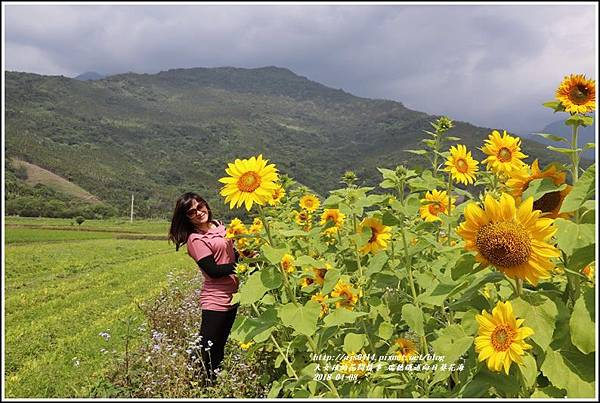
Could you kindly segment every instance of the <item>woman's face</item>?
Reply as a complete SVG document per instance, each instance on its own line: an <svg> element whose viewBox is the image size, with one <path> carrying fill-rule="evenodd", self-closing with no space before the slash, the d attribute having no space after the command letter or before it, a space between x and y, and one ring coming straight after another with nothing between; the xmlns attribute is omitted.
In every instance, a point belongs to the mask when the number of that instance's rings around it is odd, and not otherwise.
<svg viewBox="0 0 600 403"><path fill-rule="evenodd" d="M190 207L186 213L187 216L194 225L200 225L208 222L209 216L207 207L204 205L202 205L195 200L192 200Z"/></svg>

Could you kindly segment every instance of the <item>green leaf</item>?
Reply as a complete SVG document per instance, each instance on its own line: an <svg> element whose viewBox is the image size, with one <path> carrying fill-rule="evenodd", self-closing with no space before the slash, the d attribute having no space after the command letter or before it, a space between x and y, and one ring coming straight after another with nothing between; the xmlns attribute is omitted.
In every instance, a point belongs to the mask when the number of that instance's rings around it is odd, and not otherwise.
<svg viewBox="0 0 600 403"><path fill-rule="evenodd" d="M305 231L297 229L293 229L291 230L282 230L277 233L281 234L283 236L288 237L301 236L305 237L309 234Z"/></svg>
<svg viewBox="0 0 600 403"><path fill-rule="evenodd" d="M590 197L592 197L595 190L595 164L591 164L586 170L573 187L570 192L565 198L561 206L560 213L569 212L578 210Z"/></svg>
<svg viewBox="0 0 600 403"><path fill-rule="evenodd" d="M595 260L595 244L590 244L590 245L580 248L574 250L571 256L568 260L568 266L567 268L573 271L579 272L586 266Z"/></svg>
<svg viewBox="0 0 600 403"><path fill-rule="evenodd" d="M324 278L324 283L322 289L322 294L329 294L333 289L337 283L339 279L341 274L339 270L334 268L332 268L328 270L327 271Z"/></svg>
<svg viewBox="0 0 600 403"><path fill-rule="evenodd" d="M586 143L584 146L584 150L593 149L595 148L595 143Z"/></svg>
<svg viewBox="0 0 600 403"><path fill-rule="evenodd" d="M561 142L568 143L568 140L560 136L554 135L555 134L539 133L532 133L535 135L543 137L546 139L557 142Z"/></svg>
<svg viewBox="0 0 600 403"><path fill-rule="evenodd" d="M548 386L543 388L537 389L534 392L530 397L533 398L561 398L565 397L565 391L561 389L556 388L552 386Z"/></svg>
<svg viewBox="0 0 600 403"><path fill-rule="evenodd" d="M365 335L363 334L348 333L344 338L344 351L349 354L354 353L359 353L364 345L366 345L367 341Z"/></svg>
<svg viewBox="0 0 600 403"><path fill-rule="evenodd" d="M385 340L389 340L392 336L394 331L394 327L388 322L383 321L379 326L378 331L378 335L381 339Z"/></svg>
<svg viewBox="0 0 600 403"><path fill-rule="evenodd" d="M452 324L436 332L438 336L431 344L436 354L445 356L445 362L449 364L454 363L470 348L473 343L474 338L465 334L465 333L461 326L457 324Z"/></svg>
<svg viewBox="0 0 600 403"><path fill-rule="evenodd" d="M408 196L405 201L405 213L407 217L412 217L416 215L419 210L420 206L420 201L418 195L413 193Z"/></svg>
<svg viewBox="0 0 600 403"><path fill-rule="evenodd" d="M278 382L277 380L273 382L271 387L266 398L273 399L278 397L283 385Z"/></svg>
<svg viewBox="0 0 600 403"><path fill-rule="evenodd" d="M325 264L320 263L310 256L306 255L302 255L296 258L295 259L295 265L298 266L304 266L315 267L315 268L323 266Z"/></svg>
<svg viewBox="0 0 600 403"><path fill-rule="evenodd" d="M465 275L470 274L475 271L474 267L477 263L473 254L463 254L457 261L455 265L451 268L451 276L454 281Z"/></svg>
<svg viewBox="0 0 600 403"><path fill-rule="evenodd" d="M543 178L541 179L536 179L530 182L525 192L523 192L522 199L525 200L530 197L533 196L534 201L539 199L545 194L554 192L562 190L567 187L565 183L559 186L556 186L551 178Z"/></svg>
<svg viewBox="0 0 600 403"><path fill-rule="evenodd" d="M317 301L310 300L303 306L291 303L280 306L278 310L278 315L285 326L292 328L298 332L307 336L312 336L316 331L317 325L317 321L319 317L321 306Z"/></svg>
<svg viewBox="0 0 600 403"><path fill-rule="evenodd" d="M450 141L457 141L462 140L460 139L462 138L453 136L449 136L445 138L445 140Z"/></svg>
<svg viewBox="0 0 600 403"><path fill-rule="evenodd" d="M328 197L328 198L324 200L323 205L324 207L331 208L337 208L339 204L339 203L343 201L343 198L337 195L332 195Z"/></svg>
<svg viewBox="0 0 600 403"><path fill-rule="evenodd" d="M531 354L527 353L523 356L523 365L517 365L523 377L524 383L526 388L532 388L535 384L538 373L537 364L535 358Z"/></svg>
<svg viewBox="0 0 600 403"><path fill-rule="evenodd" d="M378 253L370 259L368 267L365 272L365 276L370 277L372 274L380 272L388 260L388 255L385 253Z"/></svg>
<svg viewBox="0 0 600 403"><path fill-rule="evenodd" d="M248 305L260 300L263 296L263 295L270 289L264 286L262 278L262 271L257 271L250 275L242 285L238 293L239 295L239 301L241 305Z"/></svg>
<svg viewBox="0 0 600 403"><path fill-rule="evenodd" d="M234 326L232 327L231 338L240 342L247 342L266 332L272 331L274 326L277 322L277 313L274 308L269 308L261 313L258 318L254 318L243 316L238 316L235 321Z"/></svg>
<svg viewBox="0 0 600 403"><path fill-rule="evenodd" d="M424 329L424 321L423 314L421 310L415 306L411 304L405 304L402 309L402 318L414 332L421 336L425 336Z"/></svg>
<svg viewBox="0 0 600 403"><path fill-rule="evenodd" d="M556 351L552 350L548 350L541 366L542 373L550 380L555 387L567 390L567 398L590 398L594 397L595 391L594 372L595 362L593 354L585 355L578 351L568 350L566 351L562 350Z"/></svg>
<svg viewBox="0 0 600 403"><path fill-rule="evenodd" d="M572 256L576 248L578 249L595 243L595 224L577 224L571 221L560 218L557 218L553 224L557 227L556 238L558 245L568 256Z"/></svg>
<svg viewBox="0 0 600 403"><path fill-rule="evenodd" d="M403 151L418 155L423 155L428 154L428 151L420 149L418 150L405 150Z"/></svg>
<svg viewBox="0 0 600 403"><path fill-rule="evenodd" d="M571 338L572 343L584 354L588 354L595 351L595 324L594 320L595 316L595 296L594 289L587 287L583 288L580 296L577 300L574 307L572 315L569 322Z"/></svg>
<svg viewBox="0 0 600 403"><path fill-rule="evenodd" d="M280 248L276 249L268 245L263 245L261 249L263 254L271 264L275 265L279 265L283 256L287 253L287 248Z"/></svg>
<svg viewBox="0 0 600 403"><path fill-rule="evenodd" d="M529 327L533 329L535 333L530 337L543 351L547 348L552 340L552 336L555 328L556 319L558 314L558 310L554 302L546 296L539 294L527 294L512 301L514 315L518 318L525 319L523 326Z"/></svg>
<svg viewBox="0 0 600 403"><path fill-rule="evenodd" d="M336 309L325 317L323 322L325 327L339 326L339 325L347 323L354 323L358 318L367 314L363 312L359 312L351 311L344 308Z"/></svg>
<svg viewBox="0 0 600 403"><path fill-rule="evenodd" d="M279 270L272 268L265 268L259 271L262 284L268 290L279 288L282 285L283 279L282 275Z"/></svg>
<svg viewBox="0 0 600 403"><path fill-rule="evenodd" d="M382 223L387 226L392 226L401 224L401 221L392 213L388 210L384 210L382 218Z"/></svg>
<svg viewBox="0 0 600 403"><path fill-rule="evenodd" d="M593 118L588 116L576 115L572 115L565 121L565 125L570 126L589 126L594 123L593 122Z"/></svg>
<svg viewBox="0 0 600 403"><path fill-rule="evenodd" d="M557 147L551 146L547 146L546 148L552 151L558 152L564 154L573 154L583 150L579 149L570 149Z"/></svg>
<svg viewBox="0 0 600 403"><path fill-rule="evenodd" d="M565 111L564 105L559 101L551 101L543 104L543 106L550 108L554 110L554 113L562 111Z"/></svg>

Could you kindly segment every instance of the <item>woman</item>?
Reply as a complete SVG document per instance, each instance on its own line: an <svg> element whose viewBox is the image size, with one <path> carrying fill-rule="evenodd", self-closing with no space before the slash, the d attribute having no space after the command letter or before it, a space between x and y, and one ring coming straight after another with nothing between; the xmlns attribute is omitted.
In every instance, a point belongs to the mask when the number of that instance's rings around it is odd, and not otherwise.
<svg viewBox="0 0 600 403"><path fill-rule="evenodd" d="M202 312L202 318L200 330L200 348L203 368L208 372L209 379L213 381L216 375L214 371L218 369L224 356L224 348L236 315L239 304L231 305L232 294L237 291L239 283L234 270L238 255L234 248L232 240L225 237L226 229L222 222L213 220L211 211L206 201L197 194L189 192L182 195L177 199L169 232L169 240L175 243L176 249L186 243L188 253L198 265L204 276L204 281L200 296ZM195 353L191 356L194 361L199 354Z"/></svg>

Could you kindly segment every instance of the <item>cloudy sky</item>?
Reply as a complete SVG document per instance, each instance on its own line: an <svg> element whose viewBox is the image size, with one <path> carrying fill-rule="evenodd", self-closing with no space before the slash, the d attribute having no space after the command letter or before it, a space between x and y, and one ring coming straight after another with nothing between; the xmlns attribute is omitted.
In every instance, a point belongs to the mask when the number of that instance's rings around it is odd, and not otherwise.
<svg viewBox="0 0 600 403"><path fill-rule="evenodd" d="M518 133L537 131L558 118L540 104L553 98L555 88L566 73L582 73L596 80L597 6L590 2L563 4L464 5L386 4L241 5L237 4L121 5L19 5L4 2L5 34L5 69L51 75L75 76L87 70L110 74L126 72L152 73L175 68L232 66L249 68L273 65L287 68L310 79L360 96L401 101L409 108L493 128L502 128Z"/></svg>

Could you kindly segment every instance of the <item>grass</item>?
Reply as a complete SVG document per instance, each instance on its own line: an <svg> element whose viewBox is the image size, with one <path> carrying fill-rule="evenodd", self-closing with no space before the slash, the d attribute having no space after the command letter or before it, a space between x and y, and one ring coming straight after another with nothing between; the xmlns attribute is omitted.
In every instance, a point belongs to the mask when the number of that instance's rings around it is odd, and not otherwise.
<svg viewBox="0 0 600 403"><path fill-rule="evenodd" d="M184 251L175 252L173 246L164 241L115 239L112 230L121 229L148 234L165 232L165 222L147 222L121 223L117 220L106 221L90 220L84 223L88 228L106 231L69 231L65 226L70 226L70 220L50 219L25 219L8 217L5 231L8 242L5 249L5 395L12 398L35 397L86 397L110 370L114 357L122 355L129 319L135 342L144 334L137 328L144 322L144 316L137 306L142 301L152 300L167 283L168 272L175 276L188 275L196 269ZM100 336L101 331L111 335L107 340ZM57 226L55 230L38 228L41 226Z"/></svg>

